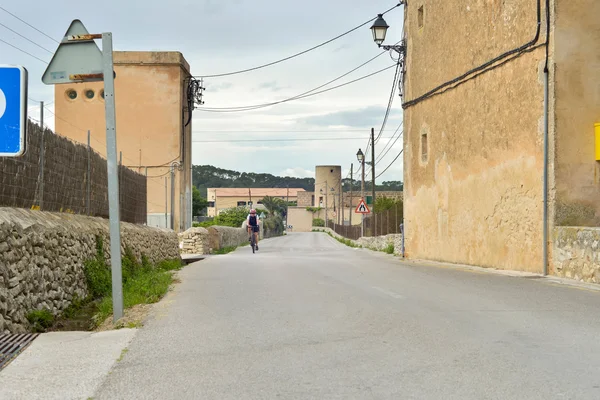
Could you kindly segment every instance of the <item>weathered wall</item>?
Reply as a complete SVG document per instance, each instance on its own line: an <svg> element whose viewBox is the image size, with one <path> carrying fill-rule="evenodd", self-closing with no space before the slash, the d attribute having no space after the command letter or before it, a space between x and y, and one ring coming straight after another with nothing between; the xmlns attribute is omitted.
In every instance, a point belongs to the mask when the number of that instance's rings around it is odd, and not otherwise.
<svg viewBox="0 0 600 400"><path fill-rule="evenodd" d="M26 315L29 311L46 308L54 314L58 314L69 306L74 296L85 297L87 291L83 269L83 263L96 255L96 235L103 238L106 259L110 259L110 247L108 221L100 218L8 208L0 208L0 332L23 332L27 325ZM177 237L173 232L125 223L121 223L122 249L128 246L141 261L142 252L154 263L167 259L180 258Z"/></svg>
<svg viewBox="0 0 600 400"><path fill-rule="evenodd" d="M321 165L315 167L315 207L327 208L328 219L337 219L334 215L334 208L339 214L339 207L341 188L341 166L331 165ZM322 197L322 204L319 202ZM325 218L324 213L322 218Z"/></svg>
<svg viewBox="0 0 600 400"><path fill-rule="evenodd" d="M58 211L104 217L108 217L108 201L107 168L106 160L85 145L78 144L47 129L43 133L41 127L28 121L27 151L23 156L14 158L0 157L0 207L15 207L41 209L45 211ZM119 169L120 185L120 214L123 221L138 223L146 223L146 178L122 165ZM43 170L43 181L41 176L42 162L42 151L44 155ZM44 144L42 149L42 135L44 135Z"/></svg>
<svg viewBox="0 0 600 400"><path fill-rule="evenodd" d="M555 91L556 154L555 158L556 190L556 203L555 224L561 226L600 226L600 163L595 160L594 124L600 122L600 25L598 18L600 11L600 2L596 0L579 0L577 1L556 1L556 19L554 28Z"/></svg>
<svg viewBox="0 0 600 400"><path fill-rule="evenodd" d="M536 272L541 270L542 196L543 80L544 50L540 48L523 55L446 92L406 108L404 143L406 253L409 257ZM405 90L405 101L413 100L439 85L505 52L532 40L536 31L536 3L529 0L471 2L461 3L424 0L407 6L406 26L408 45ZM423 5L423 25L419 23L419 9Z"/></svg>
<svg viewBox="0 0 600 400"><path fill-rule="evenodd" d="M308 232L312 231L312 220L317 217L311 212L306 210L306 207L288 207L288 213L287 224L293 226L292 231L295 232Z"/></svg>
<svg viewBox="0 0 600 400"><path fill-rule="evenodd" d="M555 273L560 276L586 282L600 283L600 228L576 227L555 227L553 237L553 265Z"/></svg>
<svg viewBox="0 0 600 400"><path fill-rule="evenodd" d="M248 243L249 234L245 228L237 228L217 226L213 226L206 229L201 227L191 228L184 232L179 234L179 240L182 254L211 254L216 250L228 247L236 247ZM259 234L259 239L263 237L262 228Z"/></svg>
<svg viewBox="0 0 600 400"><path fill-rule="evenodd" d="M123 164L134 168L141 166L150 166L148 173L147 201L148 214L164 213L166 200L169 213L171 209L171 176L168 172L170 162L185 159L181 169L175 169L175 198L174 229L178 230L185 221L191 226L191 211L184 207L191 202L191 123L184 128L189 113L182 111L187 105L185 99L190 67L180 52L115 52L115 92L118 139L118 150L123 152ZM102 81L89 83L55 85L55 95L56 131L79 142L86 142L88 128L91 132L93 148L102 155L106 155L106 148L103 85ZM164 176L168 177L168 196L165 200ZM72 90L78 96L72 100L68 95ZM138 172L145 173L145 168L139 168ZM91 99L85 96L90 90Z"/></svg>

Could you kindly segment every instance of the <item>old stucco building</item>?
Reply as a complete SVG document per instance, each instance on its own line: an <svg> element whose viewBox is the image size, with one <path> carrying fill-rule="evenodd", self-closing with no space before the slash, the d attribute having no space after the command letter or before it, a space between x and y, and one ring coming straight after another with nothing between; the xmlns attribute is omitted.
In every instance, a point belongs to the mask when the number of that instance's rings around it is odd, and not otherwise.
<svg viewBox="0 0 600 400"><path fill-rule="evenodd" d="M191 166L191 119L186 127L189 116L187 108L187 87L190 74L190 66L180 52L114 52L116 112L117 118L117 150L122 153L122 164L148 176L147 195L148 225L172 228L177 231L188 229L192 225ZM55 85L55 97L56 131L81 143L87 143L87 130L91 135L91 147L101 155L106 157L105 115L102 82Z"/></svg>
<svg viewBox="0 0 600 400"><path fill-rule="evenodd" d="M459 1L417 0L405 6L405 31L407 46L403 104L405 116L404 146L406 255L411 258L429 259L535 272L544 271L544 141L547 121L548 155L548 272L600 282L600 267L584 271L568 264L586 254L580 228L574 233L570 227L598 227L600 222L600 169L594 153L595 144L594 127L600 120L600 2L596 0L562 1L511 0ZM548 117L545 121L546 41L548 36ZM546 9L550 14L550 24L546 23ZM598 235L592 228L585 235ZM430 91L446 83L439 91Z"/></svg>
<svg viewBox="0 0 600 400"><path fill-rule="evenodd" d="M253 207L258 210L265 209L261 200L268 196L278 198L287 202L297 202L300 193L304 193L304 189L300 188L207 188L207 199L208 203L207 212L207 216L213 217L225 210L238 207Z"/></svg>

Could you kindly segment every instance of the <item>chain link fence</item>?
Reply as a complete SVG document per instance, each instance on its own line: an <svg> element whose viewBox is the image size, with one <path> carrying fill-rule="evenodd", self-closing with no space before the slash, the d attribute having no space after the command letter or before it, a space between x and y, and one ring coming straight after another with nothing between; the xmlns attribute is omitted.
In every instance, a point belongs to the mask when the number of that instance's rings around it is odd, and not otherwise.
<svg viewBox="0 0 600 400"><path fill-rule="evenodd" d="M29 121L28 126L27 151L23 156L14 158L0 157L0 207L10 207L27 208L48 211L74 213L108 218L107 161L88 145L79 144ZM120 206L121 221L143 224L147 222L147 183L145 177L123 166L119 166Z"/></svg>

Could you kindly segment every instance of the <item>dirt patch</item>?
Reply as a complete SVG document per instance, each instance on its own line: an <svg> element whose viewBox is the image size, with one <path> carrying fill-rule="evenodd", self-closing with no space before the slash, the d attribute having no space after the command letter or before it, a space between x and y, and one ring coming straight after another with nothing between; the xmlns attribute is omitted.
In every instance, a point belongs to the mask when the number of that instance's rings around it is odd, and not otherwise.
<svg viewBox="0 0 600 400"><path fill-rule="evenodd" d="M140 304L124 310L124 316L115 323L113 323L113 316L111 315L94 330L97 332L105 331L124 328L139 328L143 326L143 323L153 306L153 304Z"/></svg>

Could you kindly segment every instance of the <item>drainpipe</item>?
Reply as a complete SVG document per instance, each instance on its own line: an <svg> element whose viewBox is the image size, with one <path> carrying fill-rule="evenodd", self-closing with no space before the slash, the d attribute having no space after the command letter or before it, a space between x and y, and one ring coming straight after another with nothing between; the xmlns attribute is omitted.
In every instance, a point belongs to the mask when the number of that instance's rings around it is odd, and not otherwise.
<svg viewBox="0 0 600 400"><path fill-rule="evenodd" d="M546 66L544 73L545 77L544 82L544 138L543 142L544 150L543 182L543 274L544 276L548 275L548 163L548 127L549 123L548 119L549 83L549 76L548 69Z"/></svg>
<svg viewBox="0 0 600 400"><path fill-rule="evenodd" d="M543 155L544 159L543 168L543 271L543 275L548 276L548 241L549 237L548 226L548 210L549 206L548 191L549 157L548 153L549 141L549 66L549 46L550 24L550 1L546 0L546 22L547 26L546 39L546 60L544 70L544 126Z"/></svg>

